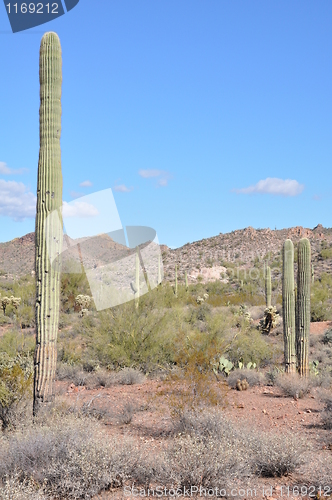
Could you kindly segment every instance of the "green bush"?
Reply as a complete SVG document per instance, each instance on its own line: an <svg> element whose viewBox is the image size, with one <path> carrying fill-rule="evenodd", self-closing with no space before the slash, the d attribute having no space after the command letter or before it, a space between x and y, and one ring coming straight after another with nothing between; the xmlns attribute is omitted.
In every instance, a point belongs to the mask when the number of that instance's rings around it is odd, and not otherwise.
<svg viewBox="0 0 332 500"><path fill-rule="evenodd" d="M23 357L19 355L12 359L7 353L2 352L0 355L0 421L4 430L10 427L15 427L18 418L18 414L24 410L26 406L26 400L32 393L33 363L31 357Z"/></svg>

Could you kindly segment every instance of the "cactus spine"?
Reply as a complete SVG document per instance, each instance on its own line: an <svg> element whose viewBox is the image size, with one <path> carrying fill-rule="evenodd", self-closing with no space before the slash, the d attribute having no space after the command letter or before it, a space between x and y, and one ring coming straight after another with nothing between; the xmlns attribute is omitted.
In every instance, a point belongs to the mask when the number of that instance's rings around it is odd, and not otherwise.
<svg viewBox="0 0 332 500"><path fill-rule="evenodd" d="M310 243L307 238L302 238L298 244L298 266L297 289L296 325L296 345L298 365L298 371L301 376L309 376L309 347L310 325L310 296L311 274L311 252Z"/></svg>
<svg viewBox="0 0 332 500"><path fill-rule="evenodd" d="M177 274L177 266L175 263L175 296L177 299L178 295L178 289Z"/></svg>
<svg viewBox="0 0 332 500"><path fill-rule="evenodd" d="M139 295L140 291L139 286L139 273L140 269L139 254L139 247L137 247L136 254L135 266L136 274L135 283L136 287L135 294L135 308L138 309L139 303Z"/></svg>
<svg viewBox="0 0 332 500"><path fill-rule="evenodd" d="M266 305L267 307L271 307L271 271L269 266L268 265L266 269L265 280L265 285L266 301Z"/></svg>
<svg viewBox="0 0 332 500"><path fill-rule="evenodd" d="M56 345L59 315L59 302L60 268L51 265L49 255L57 255L61 253L63 232L61 208L62 204L62 182L60 141L61 127L61 102L62 62L60 41L56 33L48 32L42 38L40 48L40 64L39 68L40 90L40 144L38 168L36 216L35 231L35 263L36 285L36 345L34 363L34 389L33 412L35 416L40 408L48 405L54 399L53 390L53 382L55 373L57 356ZM46 246L46 217L56 210L57 219L48 227L49 231L47 241L53 243Z"/></svg>
<svg viewBox="0 0 332 500"><path fill-rule="evenodd" d="M187 292L188 290L188 282L187 271L185 271L185 286Z"/></svg>
<svg viewBox="0 0 332 500"><path fill-rule="evenodd" d="M295 331L295 301L294 268L294 248L292 240L288 239L284 242L283 249L283 262L282 285L283 318L284 346L284 353L285 373L295 373L297 361L296 354Z"/></svg>

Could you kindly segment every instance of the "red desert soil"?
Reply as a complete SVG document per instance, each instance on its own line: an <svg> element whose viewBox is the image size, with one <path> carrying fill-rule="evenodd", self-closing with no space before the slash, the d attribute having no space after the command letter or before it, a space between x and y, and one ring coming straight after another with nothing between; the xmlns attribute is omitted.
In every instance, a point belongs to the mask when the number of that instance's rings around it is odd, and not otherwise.
<svg viewBox="0 0 332 500"><path fill-rule="evenodd" d="M170 415L169 394L171 386L165 382L153 380L147 380L144 384L123 386L115 385L109 388L103 388L92 390L88 390L83 387L76 387L65 382L57 382L57 391L62 394L66 401L79 406L92 400L91 406L108 410L111 416L104 418L106 431L111 439L129 436L148 447L152 454L157 453L163 448L172 428L172 420ZM253 387L241 392L227 388L226 395L223 383L216 383L215 387L219 388L223 403L220 411L231 419L236 424L249 426L263 431L275 430L277 432L289 431L303 437L314 444L314 456L319 455L324 459L331 454L332 444L331 432L323 429L321 422L321 413L324 407L314 388L305 398L296 400L282 396L278 388L266 386ZM257 499L270 497L270 500L285 498L285 488L281 494L280 486L295 485L304 485L299 474L294 474L287 477L272 479L256 479ZM131 422L127 424L121 424L117 419L128 403L135 409ZM124 495L123 489L119 489L103 493L99 498L104 500L134 498ZM272 486L273 490L272 495L263 495L262 490ZM288 494L286 499L299 498L299 496Z"/></svg>

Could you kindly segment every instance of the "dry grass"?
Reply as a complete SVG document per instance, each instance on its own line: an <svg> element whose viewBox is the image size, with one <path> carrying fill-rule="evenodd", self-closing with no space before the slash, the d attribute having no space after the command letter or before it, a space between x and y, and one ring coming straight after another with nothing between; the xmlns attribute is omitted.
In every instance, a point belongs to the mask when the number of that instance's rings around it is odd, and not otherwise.
<svg viewBox="0 0 332 500"><path fill-rule="evenodd" d="M297 374L288 374L282 373L277 376L275 381L275 385L280 388L285 396L296 398L303 398L306 394L310 392L312 385L311 381L309 377L307 378L301 377Z"/></svg>
<svg viewBox="0 0 332 500"><path fill-rule="evenodd" d="M230 372L227 378L227 382L230 387L235 388L237 380L242 380L246 379L251 387L258 385L263 385L266 381L264 374L255 370L247 369L236 369Z"/></svg>
<svg viewBox="0 0 332 500"><path fill-rule="evenodd" d="M66 418L54 419L45 425L31 427L23 432L17 432L1 438L2 453L0 459L0 477L2 481L14 481L15 477L21 481L32 479L37 487L43 487L44 494L58 498L62 497L71 498L90 498L98 493L111 487L120 487L128 479L144 484L148 481L152 472L141 445L139 449L130 439L112 440L106 439L98 423L90 419L81 419L74 416L67 416Z"/></svg>

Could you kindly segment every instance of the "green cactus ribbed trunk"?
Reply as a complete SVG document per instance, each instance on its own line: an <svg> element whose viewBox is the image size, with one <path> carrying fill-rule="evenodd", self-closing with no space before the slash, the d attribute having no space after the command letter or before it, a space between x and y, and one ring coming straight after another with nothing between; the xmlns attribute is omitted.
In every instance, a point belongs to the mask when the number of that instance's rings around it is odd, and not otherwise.
<svg viewBox="0 0 332 500"><path fill-rule="evenodd" d="M135 283L136 287L135 298L135 308L138 309L139 305L139 293L140 295L139 280L140 263L139 254L139 249L138 246L136 251L135 270Z"/></svg>
<svg viewBox="0 0 332 500"><path fill-rule="evenodd" d="M57 353L56 346L58 327L59 313L60 267L51 265L50 256L61 255L63 233L61 208L62 204L62 181L60 139L61 129L61 102L62 62L60 41L56 33L48 32L42 38L40 48L40 64L39 68L40 90L40 144L38 168L36 217L35 228L35 264L36 286L36 345L34 361L34 391L33 412L35 416L41 406L46 406L54 400L53 384L56 367ZM52 212L54 216L50 225L47 218Z"/></svg>
<svg viewBox="0 0 332 500"><path fill-rule="evenodd" d="M305 377L309 375L309 347L310 325L310 297L311 275L311 249L309 240L306 238L302 238L298 244L298 268L297 291L296 322L296 344L298 367L298 371L300 375Z"/></svg>
<svg viewBox="0 0 332 500"><path fill-rule="evenodd" d="M271 271L269 266L268 265L266 269L265 280L265 284L266 302L266 307L271 307Z"/></svg>
<svg viewBox="0 0 332 500"><path fill-rule="evenodd" d="M284 344L284 353L285 373L295 373L297 364L295 334L295 294L294 271L294 248L292 240L288 239L284 242L283 249L283 262L282 285L283 320Z"/></svg>

